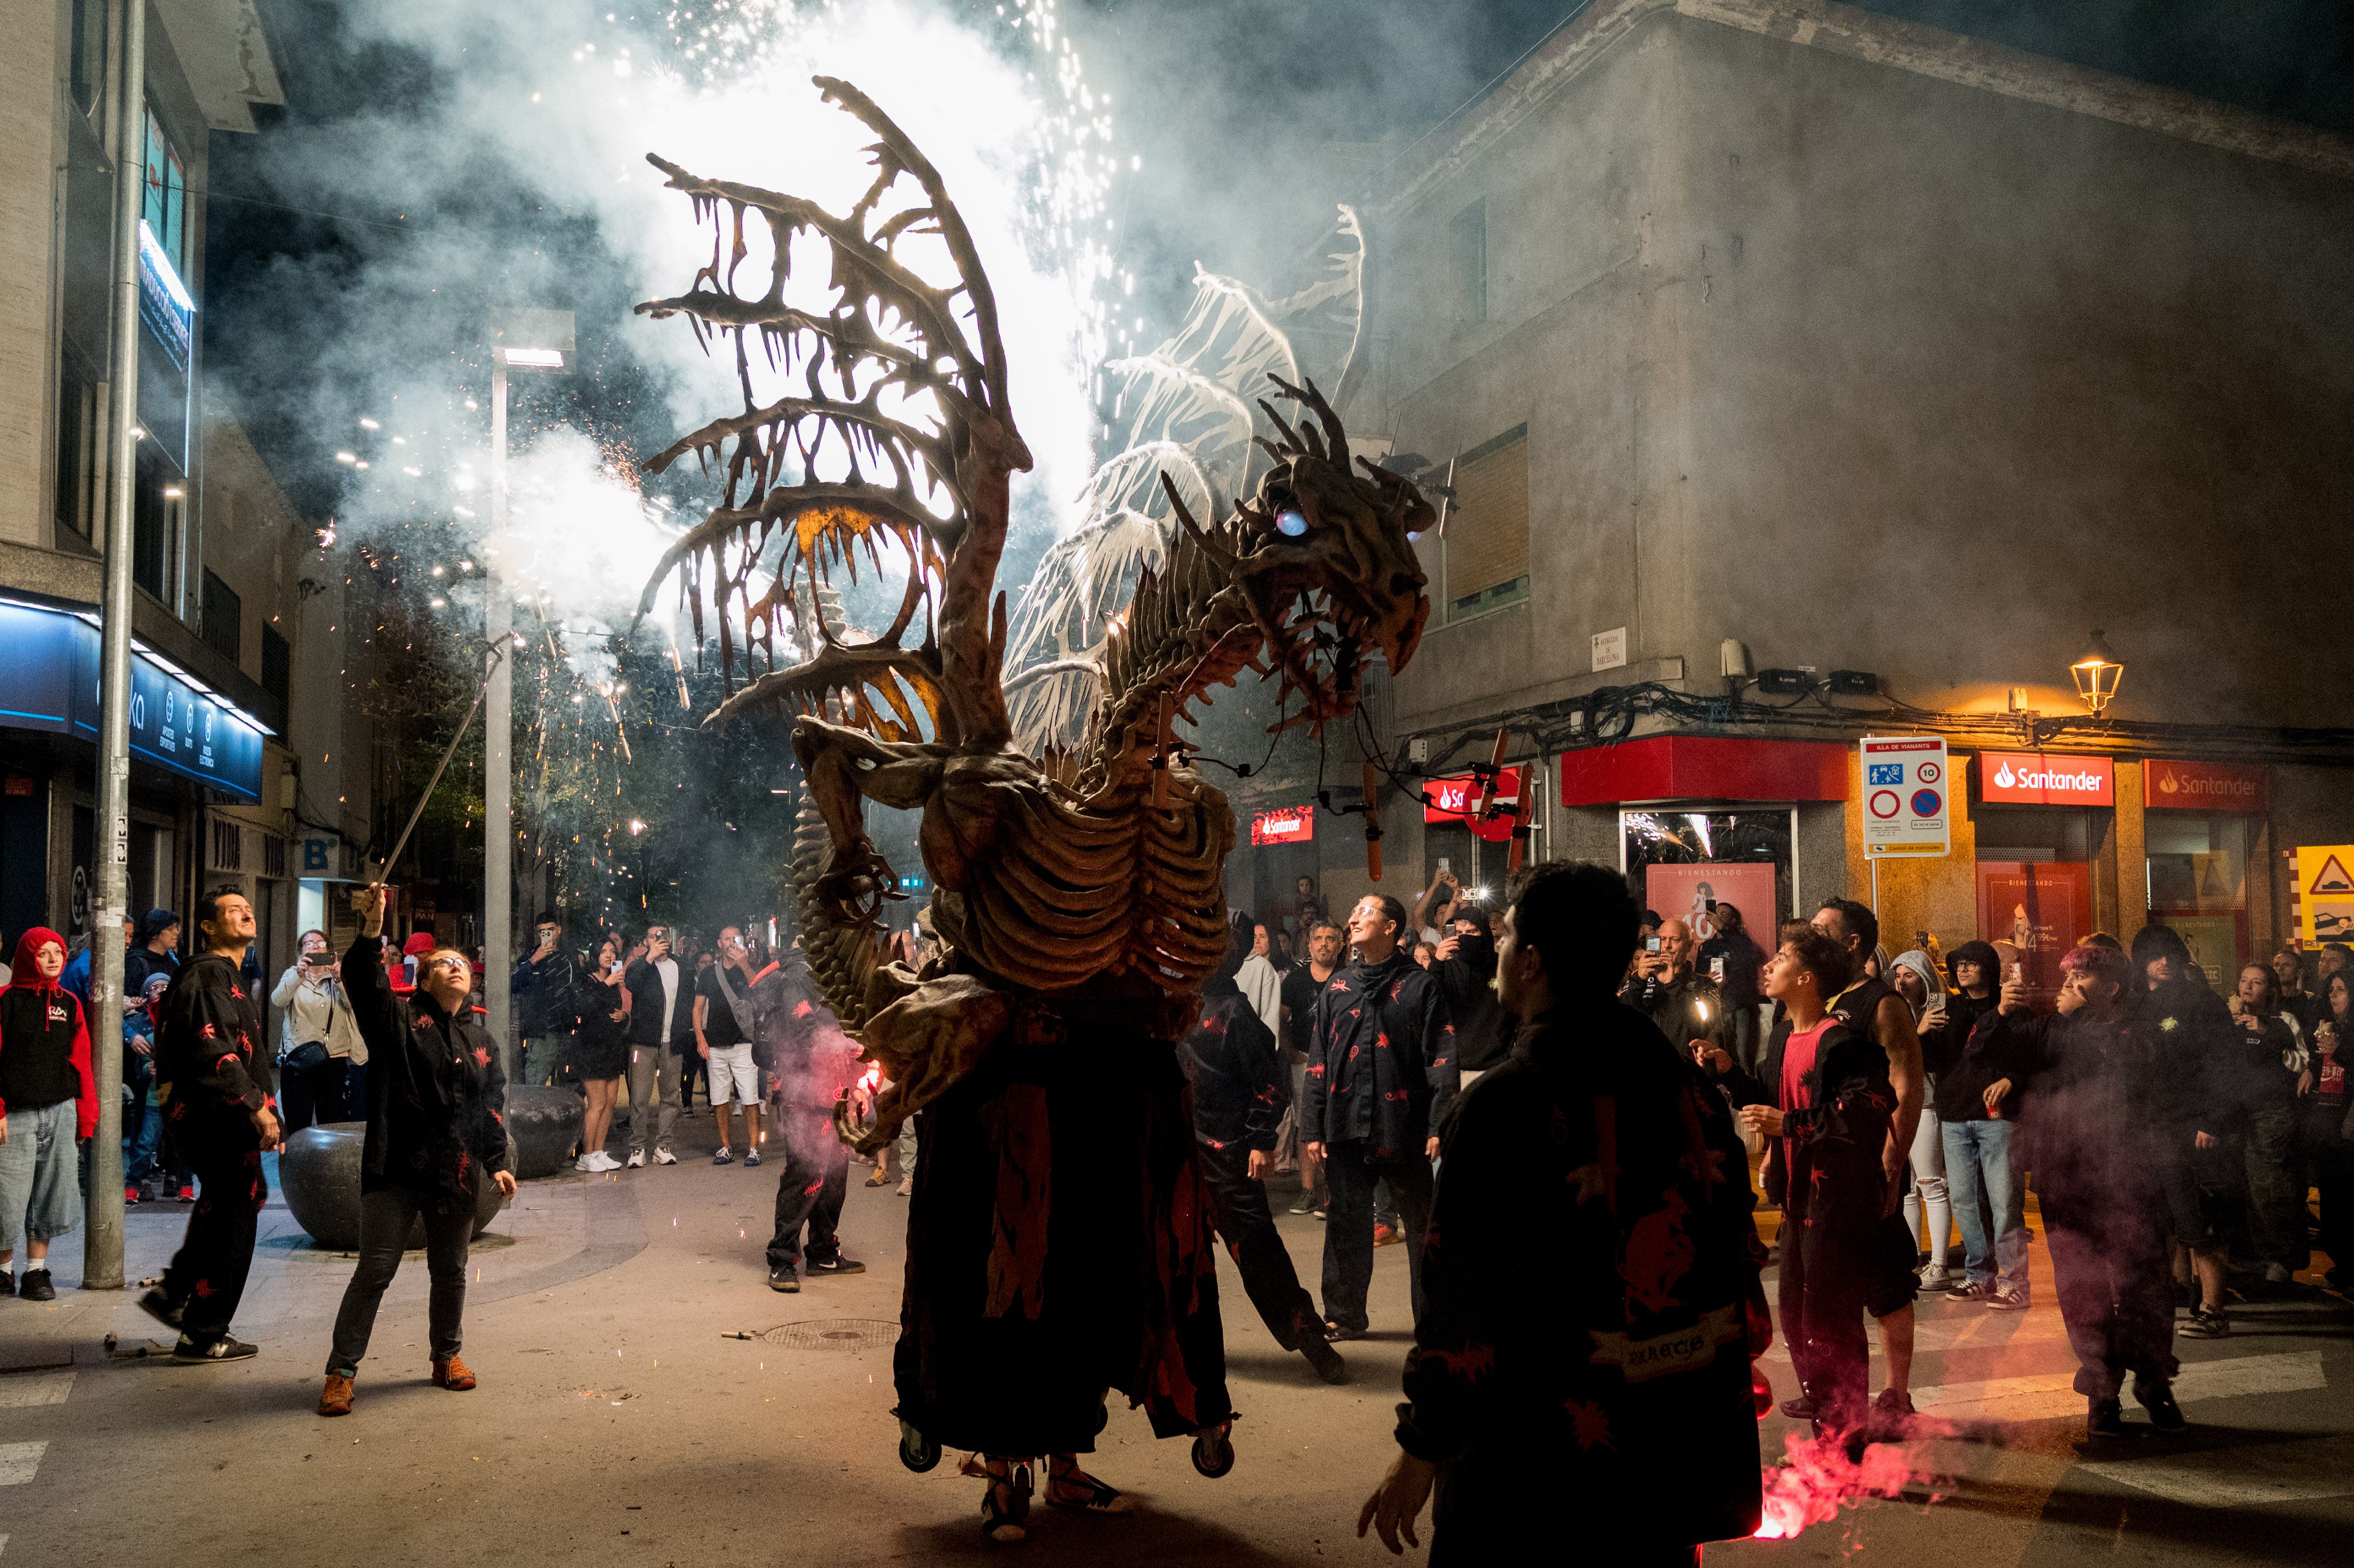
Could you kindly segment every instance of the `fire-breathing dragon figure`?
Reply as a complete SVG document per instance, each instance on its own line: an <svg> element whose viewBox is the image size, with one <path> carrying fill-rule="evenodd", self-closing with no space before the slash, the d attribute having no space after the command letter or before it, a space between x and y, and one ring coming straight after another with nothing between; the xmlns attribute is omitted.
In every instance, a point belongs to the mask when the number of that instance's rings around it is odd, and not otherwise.
<svg viewBox="0 0 2354 1568"><path fill-rule="evenodd" d="M1002 677L1007 608L993 581L1007 533L1011 475L1031 466L1011 409L996 306L970 233L934 167L880 109L848 83L819 77L819 88L874 132L875 183L842 217L801 197L703 177L652 158L717 228L712 258L685 293L637 307L732 340L747 407L686 436L648 463L657 472L690 452L725 471L721 503L672 546L647 588L641 613L675 570L700 627L707 592L731 683L740 620L748 679L713 716L788 715L808 791L798 850L802 944L820 991L890 1082L871 1105L836 1112L843 1137L870 1150L981 1071L991 1052L1049 1017L1075 1042L1109 1017L1163 1047L1184 1033L1230 940L1221 876L1235 835L1231 810L1172 732L1216 687L1252 671L1278 675L1292 725L1320 725L1352 712L1366 656L1401 669L1414 653L1429 608L1410 538L1432 515L1411 482L1352 457L1338 415L1311 384L1272 387L1302 411L1293 423L1264 406L1279 440L1261 441L1274 465L1225 514L1198 521L1169 488L1183 535L1138 586L1121 630L1102 649L1098 694L1076 749L1034 758L1015 747ZM862 801L921 811L920 850L936 890L928 920L939 944L918 973L885 958L879 916L897 881L864 831ZM864 553L879 573L886 553L907 561L907 583L891 626L865 638L828 612L832 572ZM822 238L832 271L819 302L788 301L792 240ZM757 294L736 288L748 221L766 226L773 256ZM753 399L749 338L800 387L766 405ZM928 281L923 259L946 262L953 282ZM780 620L801 657L778 664ZM771 668L749 669L756 643Z"/></svg>

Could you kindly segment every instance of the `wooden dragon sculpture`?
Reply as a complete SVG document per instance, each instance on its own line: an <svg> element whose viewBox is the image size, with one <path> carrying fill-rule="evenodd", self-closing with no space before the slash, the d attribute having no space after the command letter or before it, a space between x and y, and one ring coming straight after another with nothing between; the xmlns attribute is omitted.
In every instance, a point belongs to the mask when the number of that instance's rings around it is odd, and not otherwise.
<svg viewBox="0 0 2354 1568"><path fill-rule="evenodd" d="M846 82L818 77L820 89L874 132L875 183L844 217L797 196L701 177L651 158L718 228L712 259L684 294L636 307L733 340L747 407L684 438L648 463L657 472L690 451L725 470L722 501L664 555L640 612L675 570L700 629L706 588L731 685L740 615L748 679L713 716L788 714L809 791L797 854L804 952L826 1000L891 1081L867 1115L836 1113L843 1136L871 1150L973 1068L1026 997L1123 1003L1160 1039L1181 1036L1229 941L1221 875L1235 837L1231 810L1172 735L1192 705L1246 672L1274 673L1299 706L1276 726L1319 726L1352 711L1368 653L1401 669L1415 652L1429 607L1409 536L1431 522L1431 509L1409 481L1352 456L1339 417L1311 385L1275 388L1306 411L1294 425L1261 403L1279 439L1261 441L1274 465L1225 518L1197 523L1171 489L1183 533L1160 572L1146 574L1101 661L1099 695L1076 751L1034 759L1014 748L1001 676L1007 609L993 582L1007 532L1011 475L1031 465L1010 408L996 306L970 237L934 167L879 108ZM862 800L922 812L919 846L937 891L928 916L940 946L919 974L885 959L878 916L898 885L863 826ZM884 566L885 549L909 566L895 620L877 637L858 637L828 610L834 567ZM811 309L786 302L792 239L821 236L831 254L830 303ZM775 255L759 295L735 289L748 217L767 225ZM801 372L801 390L761 406L752 397L750 332L771 365ZM950 285L929 283L911 258L927 244L954 272ZM780 534L771 582L756 594L750 579ZM778 667L780 618L802 656ZM752 673L756 642L771 668Z"/></svg>

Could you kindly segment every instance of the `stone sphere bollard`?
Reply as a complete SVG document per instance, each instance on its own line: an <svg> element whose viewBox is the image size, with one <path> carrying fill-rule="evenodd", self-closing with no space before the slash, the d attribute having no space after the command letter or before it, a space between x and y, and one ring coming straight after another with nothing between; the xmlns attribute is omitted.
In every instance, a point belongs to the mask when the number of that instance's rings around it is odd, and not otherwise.
<svg viewBox="0 0 2354 1568"><path fill-rule="evenodd" d="M289 1138L279 1158L280 1184L290 1212L318 1245L330 1250L355 1250L360 1239L361 1170L366 1128L366 1122L345 1122L303 1128ZM494 1183L485 1181L479 1185L472 1234L480 1236L501 1209L504 1201ZM404 1247L414 1251L426 1245L422 1219L413 1224ZM516 1144L511 1133L508 1142L510 1165L516 1160Z"/></svg>
<svg viewBox="0 0 2354 1568"><path fill-rule="evenodd" d="M570 1167L573 1150L582 1136L585 1125L585 1100L571 1089L541 1086L509 1086L504 1115L515 1157L514 1168L519 1180L535 1180L554 1175Z"/></svg>

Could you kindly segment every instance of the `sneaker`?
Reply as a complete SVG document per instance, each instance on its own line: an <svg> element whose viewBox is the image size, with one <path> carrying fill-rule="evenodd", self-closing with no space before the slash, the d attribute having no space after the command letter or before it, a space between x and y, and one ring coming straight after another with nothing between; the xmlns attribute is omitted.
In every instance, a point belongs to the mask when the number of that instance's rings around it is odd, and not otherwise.
<svg viewBox="0 0 2354 1568"><path fill-rule="evenodd" d="M2193 1308L2179 1331L2188 1338L2211 1339L2227 1337L2231 1331L2229 1318L2221 1308L2211 1309L2200 1307Z"/></svg>
<svg viewBox="0 0 2354 1568"><path fill-rule="evenodd" d="M600 1168L594 1163L591 1156L584 1154L577 1159L574 1163L576 1171L585 1173L597 1172Z"/></svg>
<svg viewBox="0 0 2354 1568"><path fill-rule="evenodd" d="M2031 1303L2030 1293L2024 1289L2005 1290L1998 1287L1985 1299L1985 1305L1992 1309L2023 1311L2029 1309Z"/></svg>
<svg viewBox="0 0 2354 1568"><path fill-rule="evenodd" d="M722 1147L715 1152L711 1163L716 1166L724 1166L733 1162L733 1157L730 1149Z"/></svg>
<svg viewBox="0 0 2354 1568"><path fill-rule="evenodd" d="M1819 1408L1810 1397L1802 1393L1781 1403L1780 1411L1783 1415L1792 1420L1813 1421Z"/></svg>
<svg viewBox="0 0 2354 1568"><path fill-rule="evenodd" d="M135 1304L162 1323L177 1332L182 1327L184 1307L173 1305L161 1287L149 1287Z"/></svg>
<svg viewBox="0 0 2354 1568"><path fill-rule="evenodd" d="M355 1393L354 1380L350 1377L329 1372L326 1376L316 1411L321 1416L341 1416L351 1413Z"/></svg>
<svg viewBox="0 0 2354 1568"><path fill-rule="evenodd" d="M1918 1275L1918 1289L1929 1292L1946 1292L1956 1288L1956 1281L1953 1271L1944 1266L1933 1264L1922 1266Z"/></svg>
<svg viewBox="0 0 2354 1568"><path fill-rule="evenodd" d="M135 1185L125 1185L123 1201L126 1206L135 1205L141 1202L143 1196L140 1188Z"/></svg>
<svg viewBox="0 0 2354 1568"><path fill-rule="evenodd" d="M17 1287L12 1270L0 1266L0 1298L5 1298L16 1295Z"/></svg>
<svg viewBox="0 0 2354 1568"><path fill-rule="evenodd" d="M1304 1190L1299 1200L1287 1213L1296 1215L1302 1215L1316 1213L1318 1206L1312 1193Z"/></svg>
<svg viewBox="0 0 2354 1568"><path fill-rule="evenodd" d="M1997 1287L1990 1281L1967 1281L1952 1288L1948 1299L1955 1301L1983 1304L1989 1303L1996 1293Z"/></svg>
<svg viewBox="0 0 2354 1568"><path fill-rule="evenodd" d="M878 1167L864 1181L864 1185L872 1188L891 1184L886 1171Z"/></svg>
<svg viewBox="0 0 2354 1568"><path fill-rule="evenodd" d="M27 1269L17 1287L17 1293L23 1299L34 1301L47 1301L55 1299L56 1293L50 1271L46 1266Z"/></svg>
<svg viewBox="0 0 2354 1568"><path fill-rule="evenodd" d="M798 1293L801 1289L801 1283L797 1271L790 1266L772 1266L769 1273L769 1285L771 1290L782 1293Z"/></svg>
<svg viewBox="0 0 2354 1568"><path fill-rule="evenodd" d="M673 1153L667 1150L657 1149L653 1155L653 1161L656 1165L664 1166L675 1165L677 1161Z"/></svg>
<svg viewBox="0 0 2354 1568"><path fill-rule="evenodd" d="M192 1340L184 1332L173 1351L173 1361L184 1364L210 1364L250 1359L258 1355L259 1346L227 1336L204 1343Z"/></svg>
<svg viewBox="0 0 2354 1568"><path fill-rule="evenodd" d="M1377 1247L1396 1244L1404 1240L1400 1228L1386 1224L1380 1224L1375 1226L1373 1245Z"/></svg>
<svg viewBox="0 0 2354 1568"><path fill-rule="evenodd" d="M2294 1274L2284 1265L2274 1262L2264 1265L2263 1276L2264 1281L2269 1287L2282 1287L2294 1283Z"/></svg>
<svg viewBox="0 0 2354 1568"><path fill-rule="evenodd" d="M866 1265L838 1254L829 1258L805 1257L802 1270L806 1275L850 1275L864 1273Z"/></svg>
<svg viewBox="0 0 2354 1568"><path fill-rule="evenodd" d="M746 1168L757 1168L761 1162L758 1148L748 1149L742 1162Z"/></svg>
<svg viewBox="0 0 2354 1568"><path fill-rule="evenodd" d="M194 1185L183 1185L177 1189L177 1202L193 1203L197 1196Z"/></svg>
<svg viewBox="0 0 2354 1568"><path fill-rule="evenodd" d="M460 1358L454 1355L445 1360L436 1359L431 1361L431 1380L437 1386L455 1392L471 1391L478 1385L476 1377Z"/></svg>
<svg viewBox="0 0 2354 1568"><path fill-rule="evenodd" d="M1313 1218L1320 1222L1329 1220L1329 1205L1320 1206L1313 1211Z"/></svg>
<svg viewBox="0 0 2354 1568"><path fill-rule="evenodd" d="M902 1179L896 1190L896 1194L902 1197L911 1197L913 1189L912 1177Z"/></svg>
<svg viewBox="0 0 2354 1568"><path fill-rule="evenodd" d="M2114 1397L2105 1398L2093 1397L2088 1400L2088 1411L2085 1429L2086 1438L2094 1440L2124 1437L2126 1434L2120 1401Z"/></svg>
<svg viewBox="0 0 2354 1568"><path fill-rule="evenodd" d="M631 1169L643 1168L646 1162L646 1157L643 1150L633 1150L627 1155L624 1164L625 1168Z"/></svg>
<svg viewBox="0 0 2354 1568"><path fill-rule="evenodd" d="M2162 1432L2179 1432L2189 1425L2166 1379L2137 1375L2133 1382L2133 1395L2147 1413L2153 1427Z"/></svg>
<svg viewBox="0 0 2354 1568"><path fill-rule="evenodd" d="M1367 1331L1364 1327L1349 1327L1327 1319L1326 1331L1328 1340L1333 1341L1345 1341L1362 1340Z"/></svg>

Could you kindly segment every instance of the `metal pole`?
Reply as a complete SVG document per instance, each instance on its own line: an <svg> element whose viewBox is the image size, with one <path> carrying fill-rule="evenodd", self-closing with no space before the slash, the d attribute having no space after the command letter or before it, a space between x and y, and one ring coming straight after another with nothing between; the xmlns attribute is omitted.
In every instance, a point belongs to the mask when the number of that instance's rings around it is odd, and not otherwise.
<svg viewBox="0 0 2354 1568"><path fill-rule="evenodd" d="M144 0L127 0L120 8L122 53L113 91L116 199L112 287L110 492L103 563L101 675L101 719L97 741L98 906L93 930L90 1036L99 1118L88 1190L82 1288L120 1288L124 1285L122 1081L120 1040L125 956L120 934L127 898L129 733L136 410L139 355L139 229L143 193L143 114Z"/></svg>
<svg viewBox="0 0 2354 1568"><path fill-rule="evenodd" d="M515 1078L510 1033L510 977L514 959L512 928L512 853L514 832L511 794L511 671L512 609L501 552L506 541L508 513L508 376L503 349L494 347L493 371L492 536L485 552L485 634L493 654L485 708L485 857L484 1001L489 1032L498 1045L510 1082Z"/></svg>

